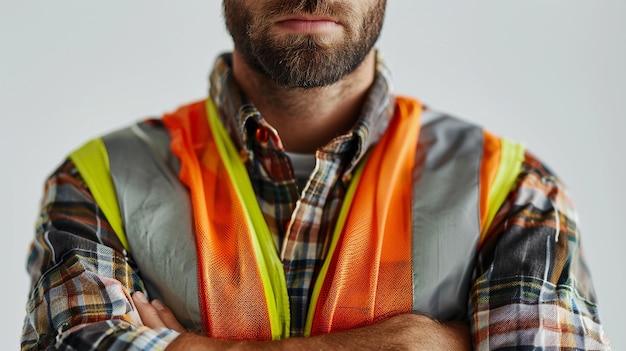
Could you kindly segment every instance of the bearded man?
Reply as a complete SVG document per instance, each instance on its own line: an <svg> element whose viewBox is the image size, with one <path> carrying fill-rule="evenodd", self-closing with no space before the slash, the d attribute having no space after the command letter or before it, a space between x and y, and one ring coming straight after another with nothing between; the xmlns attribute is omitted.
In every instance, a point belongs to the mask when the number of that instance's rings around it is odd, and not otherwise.
<svg viewBox="0 0 626 351"><path fill-rule="evenodd" d="M224 0L225 22L234 42L234 53L219 56L212 73L209 97L157 119L148 120L92 141L73 152L48 180L39 223L28 264L33 283L21 349L128 349L132 350L311 349L423 349L427 350L533 348L608 349L588 271L581 257L575 215L558 179L523 147L466 122L422 107L418 100L394 96L385 64L374 48L383 23L386 0Z"/></svg>

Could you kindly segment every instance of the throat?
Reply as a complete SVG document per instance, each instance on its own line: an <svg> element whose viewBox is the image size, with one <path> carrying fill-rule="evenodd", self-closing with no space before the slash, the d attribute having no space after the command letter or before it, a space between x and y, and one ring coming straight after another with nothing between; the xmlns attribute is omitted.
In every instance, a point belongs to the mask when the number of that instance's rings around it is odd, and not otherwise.
<svg viewBox="0 0 626 351"><path fill-rule="evenodd" d="M266 121L277 130L286 151L301 153L312 153L325 145L333 139L350 131L354 126L360 115L362 105L374 80L375 66L375 56L373 50L360 67L336 83L326 86L314 88L294 88L283 86L271 80L247 66L235 50L233 57L234 77L248 100L252 102L261 113Z"/></svg>

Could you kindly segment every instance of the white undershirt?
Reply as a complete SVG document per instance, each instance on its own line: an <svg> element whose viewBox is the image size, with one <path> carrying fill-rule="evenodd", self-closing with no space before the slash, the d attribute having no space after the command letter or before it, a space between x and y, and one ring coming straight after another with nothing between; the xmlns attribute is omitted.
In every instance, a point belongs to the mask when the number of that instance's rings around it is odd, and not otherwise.
<svg viewBox="0 0 626 351"><path fill-rule="evenodd" d="M294 171L295 177L300 189L303 189L307 182L315 167L315 154L304 154L300 153L286 152L287 156L290 158Z"/></svg>

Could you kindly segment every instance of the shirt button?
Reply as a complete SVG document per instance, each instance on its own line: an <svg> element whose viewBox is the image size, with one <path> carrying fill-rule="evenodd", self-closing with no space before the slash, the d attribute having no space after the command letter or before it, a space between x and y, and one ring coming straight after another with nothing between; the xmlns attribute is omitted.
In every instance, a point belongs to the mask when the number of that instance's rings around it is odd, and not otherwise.
<svg viewBox="0 0 626 351"><path fill-rule="evenodd" d="M270 131L266 128L262 126L260 126L256 129L255 136L258 142L263 144L268 142L267 141L269 140L270 136Z"/></svg>

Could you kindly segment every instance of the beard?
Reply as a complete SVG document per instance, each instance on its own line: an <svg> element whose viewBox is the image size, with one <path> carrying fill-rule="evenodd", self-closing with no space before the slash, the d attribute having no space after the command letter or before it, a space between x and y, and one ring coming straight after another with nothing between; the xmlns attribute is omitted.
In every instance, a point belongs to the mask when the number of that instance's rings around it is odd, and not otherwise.
<svg viewBox="0 0 626 351"><path fill-rule="evenodd" d="M224 0L224 13L227 28L233 38L235 47L249 66L255 71L284 87L291 88L313 88L327 86L335 83L359 67L378 39L382 27L387 0L376 1L366 11L359 13L349 4L319 0L276 0L268 1L261 14L254 14L239 0ZM337 18L343 26L344 32L340 41L324 34L300 34L276 35L272 34L272 25L279 16L304 13Z"/></svg>

